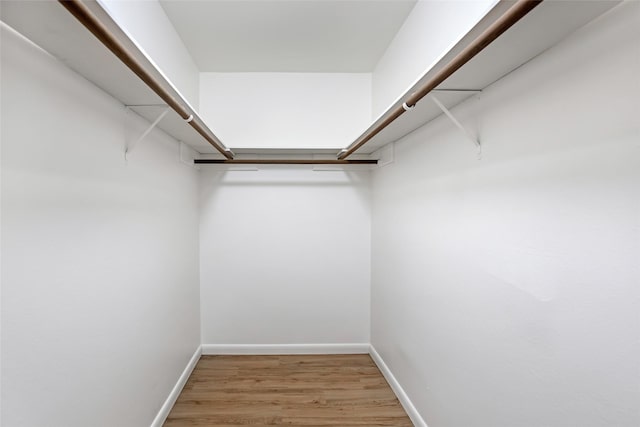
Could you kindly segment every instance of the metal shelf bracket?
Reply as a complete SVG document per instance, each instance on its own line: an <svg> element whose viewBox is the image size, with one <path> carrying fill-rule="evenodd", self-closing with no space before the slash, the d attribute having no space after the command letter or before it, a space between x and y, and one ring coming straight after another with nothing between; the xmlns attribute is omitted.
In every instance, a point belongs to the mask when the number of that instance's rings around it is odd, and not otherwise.
<svg viewBox="0 0 640 427"><path fill-rule="evenodd" d="M158 124L166 115L170 111L170 107L167 106L160 114L140 136L136 139L132 141L127 141L125 148L125 160L128 160L128 156L130 152L132 152L136 145L142 141Z"/></svg>
<svg viewBox="0 0 640 427"><path fill-rule="evenodd" d="M454 125L464 133L465 137L471 141L475 145L479 157L481 154L481 146L479 138L462 125L456 118L433 93L428 94L432 100L442 111L451 121Z"/></svg>

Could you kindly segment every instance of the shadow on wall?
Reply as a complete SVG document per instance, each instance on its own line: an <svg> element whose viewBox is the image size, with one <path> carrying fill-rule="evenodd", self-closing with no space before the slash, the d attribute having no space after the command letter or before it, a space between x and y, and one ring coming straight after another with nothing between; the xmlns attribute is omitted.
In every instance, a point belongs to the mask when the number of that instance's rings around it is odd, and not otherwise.
<svg viewBox="0 0 640 427"><path fill-rule="evenodd" d="M231 170L227 167L213 166L202 167L200 188L201 200L210 203L215 201L217 191L221 188L238 187L262 189L273 188L308 188L312 189L331 188L352 188L354 192L360 199L363 205L369 208L370 202L370 171L363 169L358 170L332 169L319 169L302 168L298 166L280 166L263 166L259 168L250 166L245 168Z"/></svg>

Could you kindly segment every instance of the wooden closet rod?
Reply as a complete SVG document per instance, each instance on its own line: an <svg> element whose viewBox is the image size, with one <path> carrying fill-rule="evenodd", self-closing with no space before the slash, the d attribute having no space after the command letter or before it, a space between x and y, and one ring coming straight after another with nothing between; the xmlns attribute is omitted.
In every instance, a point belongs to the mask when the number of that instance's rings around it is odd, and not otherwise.
<svg viewBox="0 0 640 427"><path fill-rule="evenodd" d="M259 164L276 164L283 165L287 164L296 165L338 165L361 164L377 164L378 160L342 160L330 159L326 160L314 159L309 160L291 159L234 159L230 160L218 159L195 159L193 164Z"/></svg>
<svg viewBox="0 0 640 427"><path fill-rule="evenodd" d="M542 2L544 0L517 0L514 5L510 8L439 71L406 99L405 103L388 112L384 120L372 129L362 135L338 155L338 159L343 160L352 154L404 113L418 102L491 43Z"/></svg>
<svg viewBox="0 0 640 427"><path fill-rule="evenodd" d="M164 87L135 57L110 31L92 12L88 6L81 0L58 0L80 23L92 33L133 72L171 108L218 151L228 159L233 159L233 153L209 130L196 113L168 91Z"/></svg>

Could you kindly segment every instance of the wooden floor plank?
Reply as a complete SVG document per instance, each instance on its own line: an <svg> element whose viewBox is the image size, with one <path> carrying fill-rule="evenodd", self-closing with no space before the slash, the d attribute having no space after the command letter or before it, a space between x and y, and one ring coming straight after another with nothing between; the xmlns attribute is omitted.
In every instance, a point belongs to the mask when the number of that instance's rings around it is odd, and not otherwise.
<svg viewBox="0 0 640 427"><path fill-rule="evenodd" d="M167 419L164 427L232 426L245 425L262 426L278 425L301 426L386 426L409 427L413 425L382 375L368 355L271 355L267 356L202 356Z"/></svg>

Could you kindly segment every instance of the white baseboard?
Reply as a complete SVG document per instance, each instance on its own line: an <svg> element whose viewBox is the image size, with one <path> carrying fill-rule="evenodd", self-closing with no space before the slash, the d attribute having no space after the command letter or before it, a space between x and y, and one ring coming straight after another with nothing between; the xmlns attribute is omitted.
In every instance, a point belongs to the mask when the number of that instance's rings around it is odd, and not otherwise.
<svg viewBox="0 0 640 427"><path fill-rule="evenodd" d="M202 344L202 355L285 355L308 354L368 354L370 345L367 343L352 343L348 344Z"/></svg>
<svg viewBox="0 0 640 427"><path fill-rule="evenodd" d="M411 420L416 427L427 427L427 424L418 412L406 393L388 367L382 358L371 344L369 347L369 353L375 363L389 384Z"/></svg>
<svg viewBox="0 0 640 427"><path fill-rule="evenodd" d="M161 427L165 421L179 396L186 383L197 363L202 353L201 345L198 347L189 361L181 375L153 421L150 427Z"/></svg>

